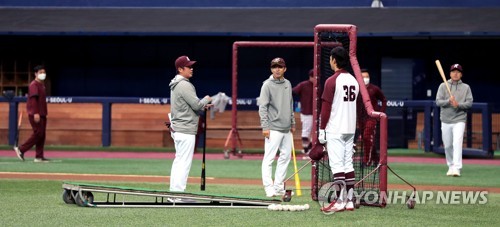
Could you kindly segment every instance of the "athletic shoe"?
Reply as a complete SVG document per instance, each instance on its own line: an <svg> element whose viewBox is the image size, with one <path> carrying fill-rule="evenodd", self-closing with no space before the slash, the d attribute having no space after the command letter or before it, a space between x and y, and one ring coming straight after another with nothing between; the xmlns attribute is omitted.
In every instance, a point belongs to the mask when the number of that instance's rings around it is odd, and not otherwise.
<svg viewBox="0 0 500 227"><path fill-rule="evenodd" d="M453 169L451 168L449 168L446 174L448 176L452 176L453 174Z"/></svg>
<svg viewBox="0 0 500 227"><path fill-rule="evenodd" d="M17 157L21 160L23 161L25 160L24 158L24 154L20 151L18 147L15 147L13 148L16 153Z"/></svg>
<svg viewBox="0 0 500 227"><path fill-rule="evenodd" d="M34 161L36 163L46 163L50 162L50 160L45 158L35 158Z"/></svg>
<svg viewBox="0 0 500 227"><path fill-rule="evenodd" d="M346 203L342 201L337 200L333 205L333 201L328 207L325 207L321 208L321 211L326 214L328 214L336 212L341 212L345 210L346 208Z"/></svg>
<svg viewBox="0 0 500 227"><path fill-rule="evenodd" d="M340 212L344 210L345 210L346 206L346 203L342 201L337 201L334 206L333 208L335 209L335 212Z"/></svg>
<svg viewBox="0 0 500 227"><path fill-rule="evenodd" d="M348 201L345 206L345 210L349 211L353 211L355 210L354 203L353 204L352 200L348 200Z"/></svg>
<svg viewBox="0 0 500 227"><path fill-rule="evenodd" d="M459 169L454 169L454 171L452 173L453 176L456 177L460 177L461 176L460 171Z"/></svg>
<svg viewBox="0 0 500 227"><path fill-rule="evenodd" d="M281 190L277 192L276 191L275 196L281 196L285 195L286 191L285 190ZM294 194L294 191L291 191L291 196L295 195Z"/></svg>
<svg viewBox="0 0 500 227"><path fill-rule="evenodd" d="M273 193L267 194L266 192L266 197L271 198L271 197L275 197L276 196L275 193Z"/></svg>

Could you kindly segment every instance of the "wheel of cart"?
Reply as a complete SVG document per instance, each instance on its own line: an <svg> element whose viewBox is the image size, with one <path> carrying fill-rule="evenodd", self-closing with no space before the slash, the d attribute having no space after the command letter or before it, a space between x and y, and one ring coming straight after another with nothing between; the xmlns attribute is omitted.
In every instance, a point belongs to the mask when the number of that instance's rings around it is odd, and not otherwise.
<svg viewBox="0 0 500 227"><path fill-rule="evenodd" d="M63 192L62 196L63 200L66 204L75 204L75 201L73 195L77 192L73 191L69 190L70 189L65 189Z"/></svg>
<svg viewBox="0 0 500 227"><path fill-rule="evenodd" d="M74 200L77 205L82 207L89 206L94 202L94 197L92 193L87 191L79 191L75 193Z"/></svg>

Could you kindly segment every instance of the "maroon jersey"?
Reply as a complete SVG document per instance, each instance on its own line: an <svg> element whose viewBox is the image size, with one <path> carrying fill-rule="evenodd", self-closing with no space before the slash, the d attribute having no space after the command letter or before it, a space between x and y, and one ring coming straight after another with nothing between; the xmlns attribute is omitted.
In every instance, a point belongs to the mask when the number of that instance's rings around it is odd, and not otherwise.
<svg viewBox="0 0 500 227"><path fill-rule="evenodd" d="M303 81L301 82L292 89L293 93L300 96L301 112L302 114L307 115L312 115L313 95L313 84L311 81L307 80L308 81Z"/></svg>
<svg viewBox="0 0 500 227"><path fill-rule="evenodd" d="M35 80L33 80L29 86L28 98L27 103L27 111L29 115L39 114L41 116L47 116L47 109L46 96L45 85Z"/></svg>
<svg viewBox="0 0 500 227"><path fill-rule="evenodd" d="M366 86L369 95L372 106L375 111L381 112L385 112L387 105L387 100L385 96L379 87L370 83ZM366 110L362 104L361 99L359 99L358 104L358 116L363 117L361 118L366 118L368 114L367 114ZM381 102L382 106L379 105L379 101Z"/></svg>

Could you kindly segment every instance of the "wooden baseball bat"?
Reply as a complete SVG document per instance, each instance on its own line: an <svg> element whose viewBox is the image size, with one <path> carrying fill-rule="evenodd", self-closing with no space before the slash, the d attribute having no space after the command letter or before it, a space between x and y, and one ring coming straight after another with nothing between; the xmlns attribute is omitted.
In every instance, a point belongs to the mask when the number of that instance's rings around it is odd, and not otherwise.
<svg viewBox="0 0 500 227"><path fill-rule="evenodd" d="M451 98L451 95L452 97L451 91L447 82L443 69L439 60L436 60L435 63L442 78L444 83L445 84Z"/></svg>
<svg viewBox="0 0 500 227"><path fill-rule="evenodd" d="M297 196L301 196L302 194L301 188L300 179L298 172L296 157L295 153L293 137L292 135L292 152L293 158L294 170L296 174L295 175L295 184L297 195Z"/></svg>

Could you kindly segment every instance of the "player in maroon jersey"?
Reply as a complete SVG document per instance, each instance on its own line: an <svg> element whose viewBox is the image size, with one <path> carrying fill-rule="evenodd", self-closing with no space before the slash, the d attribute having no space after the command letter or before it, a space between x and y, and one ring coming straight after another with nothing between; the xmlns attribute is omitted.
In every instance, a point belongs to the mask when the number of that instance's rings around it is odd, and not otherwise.
<svg viewBox="0 0 500 227"><path fill-rule="evenodd" d="M365 109L361 104L361 99L359 99L358 104L358 111L359 127L363 137L363 162L366 165L378 164L379 160L379 156L376 150L375 143L375 139L377 128L378 123L376 118L369 117ZM385 112L387 105L387 100L385 96L379 87L371 83L370 82L370 76L368 70L362 68L362 76L370 98L370 100L374 110L380 112Z"/></svg>
<svg viewBox="0 0 500 227"><path fill-rule="evenodd" d="M312 106L313 102L313 79L314 81L313 68L309 72L308 80L305 80L296 85L292 90L293 94L300 96L300 113L301 113L300 117L302 125L302 130L301 135L302 139L303 153L307 154L312 146L310 138L313 124Z"/></svg>

